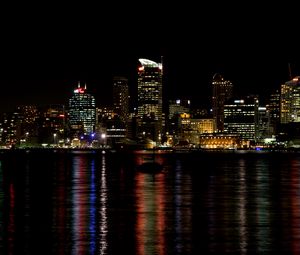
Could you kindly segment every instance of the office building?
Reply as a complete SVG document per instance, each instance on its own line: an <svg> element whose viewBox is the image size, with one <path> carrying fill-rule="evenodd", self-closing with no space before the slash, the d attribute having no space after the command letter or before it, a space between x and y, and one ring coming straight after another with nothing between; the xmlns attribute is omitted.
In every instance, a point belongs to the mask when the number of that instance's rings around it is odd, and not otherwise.
<svg viewBox="0 0 300 255"><path fill-rule="evenodd" d="M216 127L218 132L222 132L224 129L224 103L231 98L232 98L233 94L233 85L231 81L227 80L226 80L218 73L217 73L213 76L212 85L212 110L213 118L215 119Z"/></svg>
<svg viewBox="0 0 300 255"><path fill-rule="evenodd" d="M161 63L157 63L151 60L141 58L139 59L140 65L138 69L138 101L137 99L138 107L139 129L138 133L144 138L148 138L153 140L157 142L160 140L162 133L162 89L163 85L162 84L163 69Z"/></svg>
<svg viewBox="0 0 300 255"><path fill-rule="evenodd" d="M85 135L91 134L94 131L96 123L96 113L95 98L91 94L87 93L87 89L86 85L82 88L79 83L77 88L74 91L73 96L69 100L69 105L68 114L70 127L76 134Z"/></svg>
<svg viewBox="0 0 300 255"><path fill-rule="evenodd" d="M125 124L128 120L129 114L129 94L128 79L124 77L117 77L117 76L113 78L113 101L114 109L115 113L119 116L120 120L124 122Z"/></svg>

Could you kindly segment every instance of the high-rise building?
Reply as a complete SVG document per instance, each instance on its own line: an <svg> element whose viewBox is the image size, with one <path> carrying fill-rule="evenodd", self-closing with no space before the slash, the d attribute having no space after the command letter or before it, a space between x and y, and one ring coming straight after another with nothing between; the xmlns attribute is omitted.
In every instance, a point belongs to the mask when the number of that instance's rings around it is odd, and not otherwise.
<svg viewBox="0 0 300 255"><path fill-rule="evenodd" d="M66 133L65 124L65 106L62 104L51 104L49 105L45 105L41 107L39 107L39 112L40 114L38 122L39 123L38 128L38 139L39 143L47 143L54 144L58 145L59 141L63 141L65 137Z"/></svg>
<svg viewBox="0 0 300 255"><path fill-rule="evenodd" d="M129 113L129 96L128 79L124 77L117 77L117 76L113 78L113 99L114 109L115 113L117 113L121 120L125 123L128 121Z"/></svg>
<svg viewBox="0 0 300 255"><path fill-rule="evenodd" d="M266 106L266 110L268 111L270 119L270 130L271 134L275 135L277 132L278 127L280 122L280 92L279 90L275 90L274 92L270 94L267 105Z"/></svg>
<svg viewBox="0 0 300 255"><path fill-rule="evenodd" d="M154 140L158 142L162 134L162 85L163 69L161 63L157 63L151 60L140 58L139 61L141 65L139 66L138 71L138 116L140 120L140 128L138 133L143 134L143 136Z"/></svg>
<svg viewBox="0 0 300 255"><path fill-rule="evenodd" d="M284 124L292 122L300 122L300 76L298 76L292 79L293 80L288 81L281 85L280 108L280 121L283 125Z"/></svg>
<svg viewBox="0 0 300 255"><path fill-rule="evenodd" d="M256 96L250 96L243 99L233 100L229 100L224 106L224 132L228 134L234 134L239 135L241 139L251 141L256 141L258 136L259 124L259 102Z"/></svg>
<svg viewBox="0 0 300 255"><path fill-rule="evenodd" d="M84 135L90 134L94 132L96 121L96 114L95 97L90 94L86 92L86 85L82 88L79 83L77 88L74 90L74 94L69 100L69 123L72 130L79 134L86 134Z"/></svg>
<svg viewBox="0 0 300 255"><path fill-rule="evenodd" d="M212 111L213 117L215 120L217 131L222 132L224 129L224 103L231 98L232 98L233 94L233 86L232 82L228 80L224 80L224 79L219 73L215 73L213 77L212 84Z"/></svg>

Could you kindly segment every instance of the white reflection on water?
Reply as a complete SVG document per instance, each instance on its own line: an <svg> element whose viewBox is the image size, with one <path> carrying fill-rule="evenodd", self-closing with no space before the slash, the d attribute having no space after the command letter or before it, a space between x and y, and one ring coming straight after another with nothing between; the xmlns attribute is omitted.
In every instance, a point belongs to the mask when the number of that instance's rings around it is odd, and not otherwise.
<svg viewBox="0 0 300 255"><path fill-rule="evenodd" d="M270 249L270 191L270 178L269 173L268 166L265 161L257 161L256 168L256 214L257 222L256 220L257 230L257 249L259 253L269 251Z"/></svg>
<svg viewBox="0 0 300 255"><path fill-rule="evenodd" d="M241 254L246 254L247 252L248 239L247 237L248 233L247 228L246 208L247 196L247 189L246 178L245 173L246 175L246 170L245 161L240 159L239 164L239 194L238 198L239 202L239 226L240 246L240 250Z"/></svg>
<svg viewBox="0 0 300 255"><path fill-rule="evenodd" d="M192 228L192 202L193 204L192 198L192 194L191 190L192 188L192 184L190 175L184 175L182 171L182 166L180 161L177 161L175 172L174 202L174 214L175 212L174 225L175 236L174 245L175 247L174 254L181 254L185 253L189 254L191 252L192 248L189 241L192 239L190 232Z"/></svg>
<svg viewBox="0 0 300 255"><path fill-rule="evenodd" d="M175 234L176 238L175 243L175 250L177 254L181 254L183 246L183 239L182 235L183 231L183 219L182 210L183 206L181 190L182 186L182 182L181 184L182 178L181 166L180 162L177 162L176 167L175 182L175 186L174 190L175 196L174 203L175 201Z"/></svg>
<svg viewBox="0 0 300 255"><path fill-rule="evenodd" d="M107 240L108 228L107 205L108 197L107 181L106 166L106 159L105 155L102 155L102 159L101 176L99 193L100 203L99 210L100 218L99 216L100 221L99 232L100 238L99 243L100 241L99 247L99 251L101 255L103 254L107 254L108 242Z"/></svg>
<svg viewBox="0 0 300 255"><path fill-rule="evenodd" d="M72 190L73 194L72 199L72 206L73 212L72 214L73 218L72 223L73 245L72 254L76 255L79 254L84 254L84 237L85 231L84 227L85 223L85 209L86 204L85 201L86 187L85 182L86 166L83 157L74 157L73 166L73 185Z"/></svg>

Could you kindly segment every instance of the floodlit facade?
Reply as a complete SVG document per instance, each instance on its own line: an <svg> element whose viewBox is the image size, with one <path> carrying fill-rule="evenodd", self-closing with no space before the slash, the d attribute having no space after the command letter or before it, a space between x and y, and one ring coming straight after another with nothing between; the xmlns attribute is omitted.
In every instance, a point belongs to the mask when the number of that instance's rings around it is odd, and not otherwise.
<svg viewBox="0 0 300 255"><path fill-rule="evenodd" d="M140 65L138 69L138 89L137 94L138 100L138 117L140 120L140 128L139 133L143 134L144 136L157 141L162 133L162 83L163 69L161 63L157 63L151 60L141 58L139 59Z"/></svg>
<svg viewBox="0 0 300 255"><path fill-rule="evenodd" d="M259 121L259 100L255 97L248 97L244 99L235 100L231 100L224 105L224 133L229 134L235 134L239 135L241 139L251 141L256 141L258 135L259 125L258 127Z"/></svg>
<svg viewBox="0 0 300 255"><path fill-rule="evenodd" d="M298 76L287 82L285 84L281 85L280 108L280 121L283 125L284 124L292 122L300 122L300 76Z"/></svg>
<svg viewBox="0 0 300 255"><path fill-rule="evenodd" d="M86 85L82 88L79 83L77 88L75 89L73 96L69 100L69 123L72 130L76 130L78 133L82 133L86 135L90 134L94 131L96 123L96 111L95 100L94 96L90 95L91 94L86 93Z"/></svg>

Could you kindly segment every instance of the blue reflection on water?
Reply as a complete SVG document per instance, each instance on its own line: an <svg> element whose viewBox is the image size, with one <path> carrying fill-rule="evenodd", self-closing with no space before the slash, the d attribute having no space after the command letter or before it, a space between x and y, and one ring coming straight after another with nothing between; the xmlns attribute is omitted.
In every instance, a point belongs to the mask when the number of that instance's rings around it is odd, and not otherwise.
<svg viewBox="0 0 300 255"><path fill-rule="evenodd" d="M90 219L89 223L90 223L89 227L90 239L90 254L95 254L96 250L96 200L97 196L96 191L96 185L95 180L96 182L95 171L95 160L92 160L91 162L90 169L91 173L90 180L90 211L89 215Z"/></svg>

